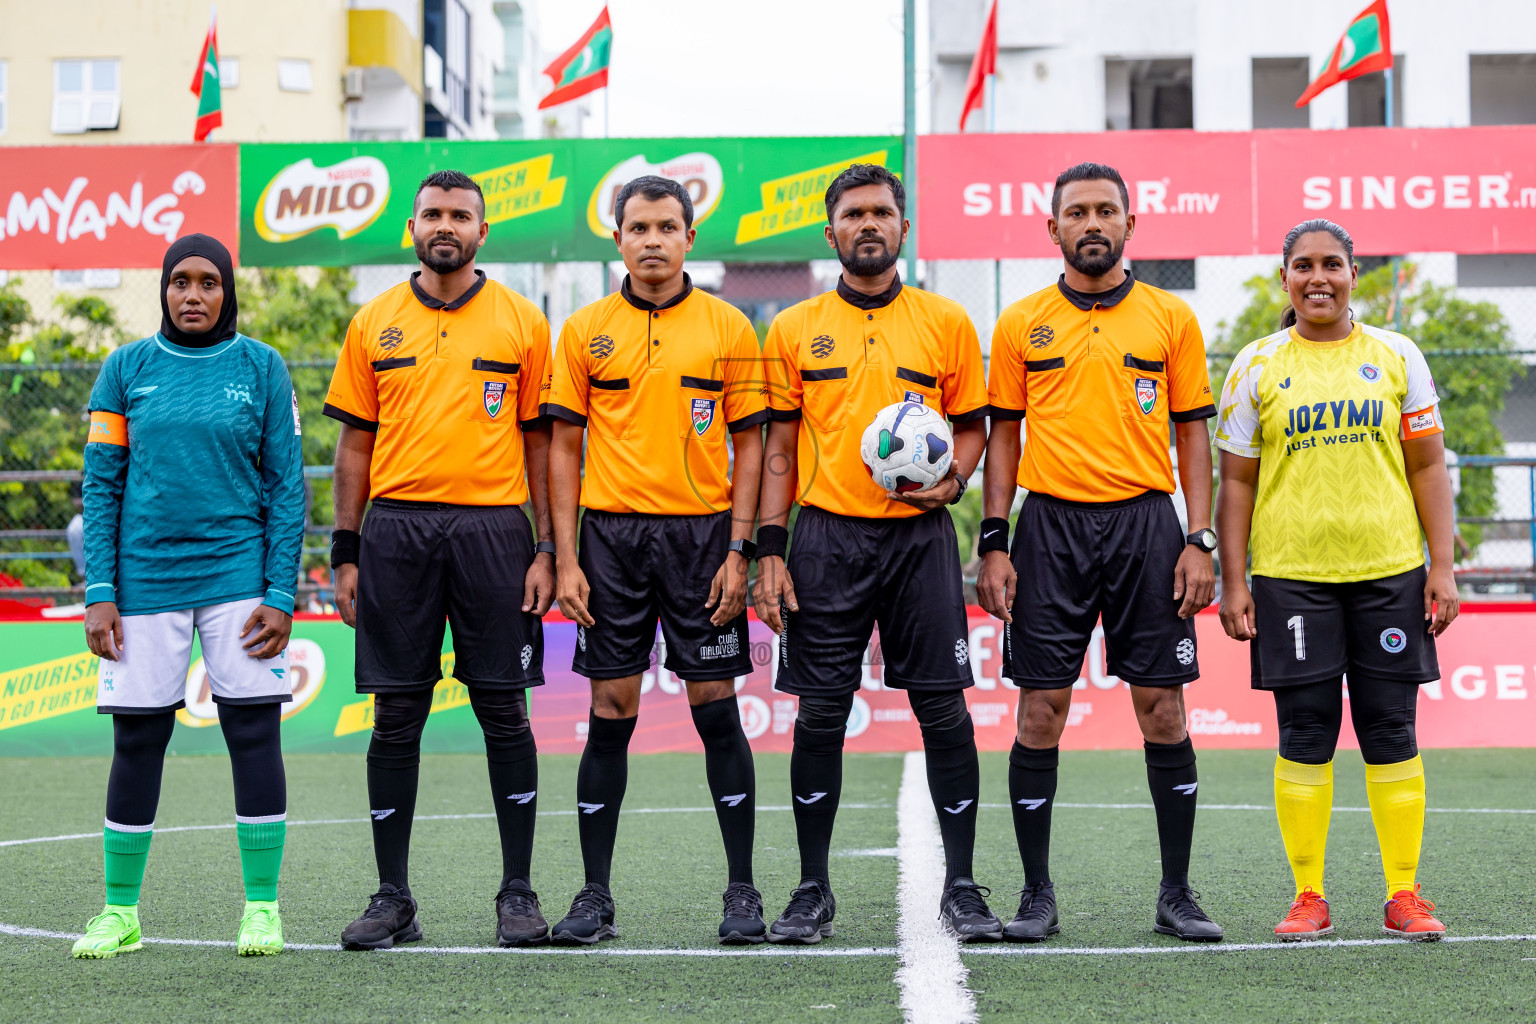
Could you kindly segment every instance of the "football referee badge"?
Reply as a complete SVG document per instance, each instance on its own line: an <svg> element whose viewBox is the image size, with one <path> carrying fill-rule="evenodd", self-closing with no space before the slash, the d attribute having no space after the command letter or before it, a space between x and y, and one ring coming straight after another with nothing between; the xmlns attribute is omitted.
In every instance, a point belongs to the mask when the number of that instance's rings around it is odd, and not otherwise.
<svg viewBox="0 0 1536 1024"><path fill-rule="evenodd" d="M1155 406L1157 399L1157 383L1155 379L1139 377L1135 379L1135 390L1137 403L1141 411L1145 414L1150 414Z"/></svg>
<svg viewBox="0 0 1536 1024"><path fill-rule="evenodd" d="M494 419L501 409L507 386L507 382L489 381L483 381L483 404L488 416Z"/></svg>
<svg viewBox="0 0 1536 1024"><path fill-rule="evenodd" d="M716 400L693 398L691 402L692 424L697 435L702 436L708 431L713 422L715 415Z"/></svg>

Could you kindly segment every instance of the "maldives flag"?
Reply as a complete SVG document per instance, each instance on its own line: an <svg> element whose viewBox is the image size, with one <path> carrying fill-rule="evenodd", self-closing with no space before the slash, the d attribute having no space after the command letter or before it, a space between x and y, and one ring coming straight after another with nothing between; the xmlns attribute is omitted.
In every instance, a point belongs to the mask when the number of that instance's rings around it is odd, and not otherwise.
<svg viewBox="0 0 1536 1024"><path fill-rule="evenodd" d="M211 11L210 22L196 70L191 85L191 91L199 100L194 136L195 141L205 141L214 128L222 125L221 96L216 35L216 11Z"/></svg>
<svg viewBox="0 0 1536 1024"><path fill-rule="evenodd" d="M983 106L986 76L996 74L997 44L996 22L997 14L997 0L993 1L978 48L969 72L958 130L963 133L969 113Z"/></svg>
<svg viewBox="0 0 1536 1024"><path fill-rule="evenodd" d="M1386 0L1375 0L1356 16L1332 51L1323 68L1295 103L1298 108L1305 106L1320 93L1341 81L1355 78L1373 72L1393 67L1389 20Z"/></svg>
<svg viewBox="0 0 1536 1024"><path fill-rule="evenodd" d="M543 109L572 100L607 85L611 53L612 32L607 6L579 40L556 58L542 72L553 81L555 88L538 103L538 109Z"/></svg>

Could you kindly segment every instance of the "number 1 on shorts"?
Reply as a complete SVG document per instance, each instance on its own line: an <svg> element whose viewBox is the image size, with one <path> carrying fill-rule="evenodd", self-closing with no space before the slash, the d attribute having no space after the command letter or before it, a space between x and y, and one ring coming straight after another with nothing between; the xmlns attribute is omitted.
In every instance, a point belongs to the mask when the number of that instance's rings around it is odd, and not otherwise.
<svg viewBox="0 0 1536 1024"><path fill-rule="evenodd" d="M1295 646L1295 656L1297 661L1306 661L1306 651L1304 627L1304 620L1302 616L1297 615L1290 618L1287 622L1287 627L1294 632Z"/></svg>

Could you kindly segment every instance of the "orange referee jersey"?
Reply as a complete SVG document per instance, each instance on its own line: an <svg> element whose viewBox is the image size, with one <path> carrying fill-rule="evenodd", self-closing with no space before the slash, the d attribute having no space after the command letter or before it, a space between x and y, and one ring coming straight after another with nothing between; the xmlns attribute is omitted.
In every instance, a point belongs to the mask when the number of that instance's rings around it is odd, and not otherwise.
<svg viewBox="0 0 1536 1024"><path fill-rule="evenodd" d="M520 505L528 499L521 432L543 424L539 408L550 362L549 329L543 314L530 301L477 271L477 282L460 297L446 304L420 290L415 275L362 307L351 322L326 399L325 414L360 429L378 432L370 469L370 497L471 505Z"/></svg>
<svg viewBox="0 0 1536 1024"><path fill-rule="evenodd" d="M659 306L633 296L627 276L621 290L577 311L564 324L555 353L553 377L544 412L588 429L580 503L585 507L609 512L699 516L731 508L727 434L759 426L766 421L760 351L751 321L735 307L694 287L685 273L684 291Z"/></svg>
<svg viewBox="0 0 1536 1024"><path fill-rule="evenodd" d="M798 442L798 501L841 515L871 518L911 517L922 510L887 499L885 490L874 482L859 453L863 432L881 408L904 400L922 402L958 423L986 418L988 406L978 334L961 304L927 291L903 286L898 278L887 292L873 297L854 291L840 279L836 289L786 309L771 323L763 356L769 385L769 417L781 421L801 420Z"/></svg>
<svg viewBox="0 0 1536 1024"><path fill-rule="evenodd" d="M1188 304L1160 289L1135 281L1128 271L1125 283L1108 293L1084 294L1069 288L1063 280L1012 304L999 316L992 342L989 390L993 419L1028 419L1017 481L1023 488L1074 502L1108 502L1131 498L1150 490L1175 491L1170 454L1169 421L1184 422L1215 416L1201 331Z"/></svg>

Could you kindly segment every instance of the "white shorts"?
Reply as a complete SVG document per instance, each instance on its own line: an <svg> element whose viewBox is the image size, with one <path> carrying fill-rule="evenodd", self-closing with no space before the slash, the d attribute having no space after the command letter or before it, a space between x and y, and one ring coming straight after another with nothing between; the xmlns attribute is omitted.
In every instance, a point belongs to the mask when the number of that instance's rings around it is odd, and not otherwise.
<svg viewBox="0 0 1536 1024"><path fill-rule="evenodd" d="M200 641L208 686L215 704L239 704L284 703L293 699L287 650L271 659L250 658L239 633L252 612L263 602L259 597L185 610L123 617L123 645L118 661L100 660L97 705L99 713L152 713L173 711L186 705L194 629Z"/></svg>

